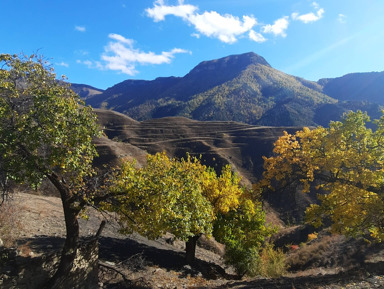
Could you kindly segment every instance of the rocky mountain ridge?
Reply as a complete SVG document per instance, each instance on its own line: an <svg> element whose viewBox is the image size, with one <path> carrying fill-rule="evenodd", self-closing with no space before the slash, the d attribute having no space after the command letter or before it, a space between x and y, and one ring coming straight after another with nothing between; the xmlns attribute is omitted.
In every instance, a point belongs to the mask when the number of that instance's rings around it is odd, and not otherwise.
<svg viewBox="0 0 384 289"><path fill-rule="evenodd" d="M127 80L117 84L100 93L86 95L86 103L96 108L102 108L111 109L125 114L138 121L171 116L181 116L196 120L235 121L256 125L281 126L325 125L330 121L339 119L343 112L356 109L364 110L375 116L381 111L382 99L383 73L369 73L355 74L333 79L323 79L315 82L287 74L275 69L262 57L252 52L237 55L233 55L210 61L205 61L199 64L183 77L162 77L151 81L141 80Z"/></svg>

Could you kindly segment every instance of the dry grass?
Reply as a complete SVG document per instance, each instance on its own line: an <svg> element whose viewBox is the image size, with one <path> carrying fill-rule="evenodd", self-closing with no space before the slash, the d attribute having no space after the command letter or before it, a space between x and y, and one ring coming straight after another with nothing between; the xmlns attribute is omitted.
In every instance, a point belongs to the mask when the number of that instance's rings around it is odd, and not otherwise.
<svg viewBox="0 0 384 289"><path fill-rule="evenodd" d="M286 255L281 248L274 248L272 244L267 243L263 249L261 250L260 255L259 273L261 276L268 277L277 278L282 276L286 274L288 268L287 264Z"/></svg>
<svg viewBox="0 0 384 289"><path fill-rule="evenodd" d="M20 231L22 228L22 224L20 220L20 212L23 208L16 200L10 199L2 204L0 207L0 237L5 247L11 247L16 245L16 241L19 237Z"/></svg>
<svg viewBox="0 0 384 289"><path fill-rule="evenodd" d="M302 243L297 250L292 250L288 255L287 261L292 271L307 270L318 268L328 269L333 268L343 268L344 271L360 265L364 258L363 257L369 245L362 240L346 239L346 236L331 234L327 232L323 232L311 240L309 239L307 243Z"/></svg>
<svg viewBox="0 0 384 289"><path fill-rule="evenodd" d="M330 266L334 262L333 258L336 250L337 250L337 243L338 245L343 237L336 235L332 235L330 236L326 236L318 240L310 242L307 244L303 244L296 250L291 253L288 258L288 262L292 270L301 270L309 268L318 267L325 267Z"/></svg>

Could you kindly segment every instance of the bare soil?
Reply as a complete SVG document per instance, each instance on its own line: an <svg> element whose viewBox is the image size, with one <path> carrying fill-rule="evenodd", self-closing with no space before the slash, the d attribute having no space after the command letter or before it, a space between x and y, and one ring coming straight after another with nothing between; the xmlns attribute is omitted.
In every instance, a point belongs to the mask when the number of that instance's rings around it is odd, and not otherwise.
<svg viewBox="0 0 384 289"><path fill-rule="evenodd" d="M357 268L346 271L341 268L320 269L315 267L311 269L293 272L282 278L274 279L259 278L251 279L238 279L230 268L225 267L220 251L220 246L213 243L205 242L205 248L210 246L216 250L208 250L199 245L197 249L197 261L192 265L187 265L184 261L184 243L173 239L171 235L167 235L157 240L149 240L137 234L125 236L118 233L118 227L113 217L101 214L93 209L89 209L87 213L90 219L80 219L81 236L85 237L95 234L102 220L106 217L108 221L100 239L100 288L208 288L320 288L340 289L345 288L384 288L384 272L378 267L378 272L373 273ZM24 193L16 193L13 202L20 208L19 217L22 224L17 243L20 253L31 256L42 254L50 250L60 250L65 234L65 229L60 199L56 197L50 197ZM378 266L382 257L380 251L371 257L378 259Z"/></svg>

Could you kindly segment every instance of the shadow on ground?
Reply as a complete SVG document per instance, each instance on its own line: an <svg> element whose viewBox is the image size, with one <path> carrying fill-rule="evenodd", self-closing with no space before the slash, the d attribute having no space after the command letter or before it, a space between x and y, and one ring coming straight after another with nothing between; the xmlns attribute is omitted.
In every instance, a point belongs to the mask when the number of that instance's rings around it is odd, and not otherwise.
<svg viewBox="0 0 384 289"><path fill-rule="evenodd" d="M104 261L123 262L133 256L139 254L149 263L154 266L157 266L165 270L182 271L187 275L195 275L201 273L201 276L206 279L216 279L221 278L234 280L238 277L226 273L225 270L216 264L197 259L193 264L186 264L184 252L179 252L169 249L155 248L157 247L150 246L131 239L118 239L107 237L102 237L100 240L100 249L99 258Z"/></svg>
<svg viewBox="0 0 384 289"><path fill-rule="evenodd" d="M274 279L259 279L248 281L236 281L230 282L222 286L216 287L216 289L236 288L237 289L300 289L323 288L345 288L343 285L346 283L353 281L358 282L363 279L367 277L364 272L356 270L358 271L353 271L345 272L333 275L319 275L315 276L295 277L286 277ZM328 287L326 286L338 284L341 287ZM355 288L361 288L359 287L352 287Z"/></svg>
<svg viewBox="0 0 384 289"><path fill-rule="evenodd" d="M168 249L164 249L148 245L128 238L122 239L107 237L101 237L99 240L99 260L117 263L124 263L132 257L139 254L146 263L163 269L167 271L171 270L185 273L185 276L190 275L190 276L199 275L206 279L217 279L221 278L231 280L237 279L237 276L228 274L223 268L214 263L196 259L193 264L187 264L185 260L185 256L184 252ZM64 238L48 236L39 236L34 238L26 238L19 241L18 244L27 244L30 249L35 253L48 253L56 251L60 251L64 243Z"/></svg>

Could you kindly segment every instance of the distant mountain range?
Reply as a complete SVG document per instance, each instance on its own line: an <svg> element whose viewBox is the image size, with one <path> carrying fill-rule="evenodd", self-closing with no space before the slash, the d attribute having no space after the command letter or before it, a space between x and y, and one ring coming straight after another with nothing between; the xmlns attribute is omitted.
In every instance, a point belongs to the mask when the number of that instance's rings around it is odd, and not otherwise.
<svg viewBox="0 0 384 289"><path fill-rule="evenodd" d="M251 52L239 55L234 55L210 61L205 61L199 64L183 77L170 77L158 78L152 81L136 80L126 80L104 91L88 86L74 84L73 89L85 99L86 103L96 108L110 109L127 115L138 121L171 116L181 116L196 120L213 121L236 121L256 125L281 126L308 126L321 125L326 126L330 120L338 120L345 111L359 109L368 112L373 118L380 117L381 107L384 103L384 72L361 73L349 74L339 78L322 79L317 82L310 81L284 73L271 67L263 57Z"/></svg>

